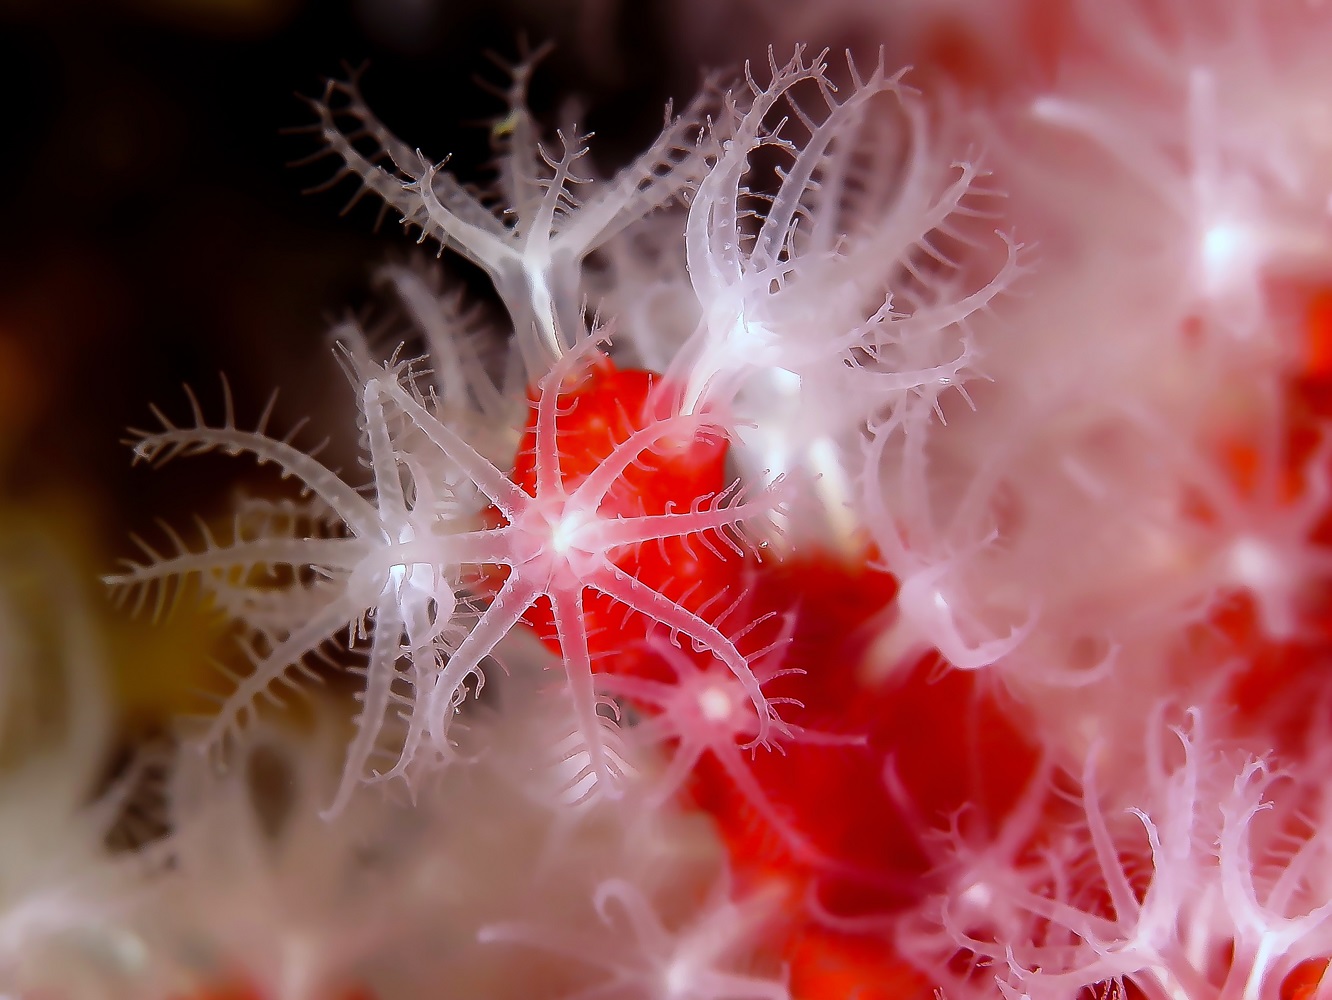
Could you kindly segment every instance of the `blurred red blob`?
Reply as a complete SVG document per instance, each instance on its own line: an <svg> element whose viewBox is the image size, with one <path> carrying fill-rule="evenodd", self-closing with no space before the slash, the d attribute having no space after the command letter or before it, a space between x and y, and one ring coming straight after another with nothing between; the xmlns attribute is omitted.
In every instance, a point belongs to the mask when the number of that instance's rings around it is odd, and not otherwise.
<svg viewBox="0 0 1332 1000"><path fill-rule="evenodd" d="M769 684L769 694L797 700L782 712L787 722L824 733L863 737L860 745L827 745L793 740L779 752L757 752L749 764L760 787L798 837L820 852L817 861L804 857L753 806L712 758L701 759L691 787L694 803L712 815L727 846L737 885L785 885L790 897L789 935L784 950L794 996L841 998L932 997L934 987L896 953L883 933L892 917L937 889L928 852L921 844L922 826L944 828L961 809L997 829L1036 773L1038 750L1022 730L1019 715L971 673L948 669L935 654L900 666L887 681L873 683L865 676L874 638L894 609L897 581L872 566L872 552L859 561L813 553L759 566L748 573L747 619L764 618L745 641L759 647L789 629L781 665L792 671ZM792 608L795 622L785 624L779 616Z"/></svg>

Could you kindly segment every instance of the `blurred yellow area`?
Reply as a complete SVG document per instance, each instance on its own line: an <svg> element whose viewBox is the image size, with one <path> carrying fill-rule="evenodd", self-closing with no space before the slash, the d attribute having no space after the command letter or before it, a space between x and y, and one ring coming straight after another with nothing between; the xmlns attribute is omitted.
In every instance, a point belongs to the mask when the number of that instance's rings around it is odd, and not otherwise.
<svg viewBox="0 0 1332 1000"><path fill-rule="evenodd" d="M112 601L100 579L114 564L96 530L98 518L73 490L43 497L39 505L0 504L0 586L16 633L6 647L32 662L39 690L55 656L85 656L106 675L104 688L94 696L111 698L113 709L128 737L166 727L175 715L205 713L211 704L207 695L225 692L227 683L217 664L235 644L226 640L231 628L221 616L186 600L161 621L153 622L151 615L130 616ZM21 728L38 731L46 723L44 706L59 696L37 691L37 709ZM30 664L8 664L17 670Z"/></svg>
<svg viewBox="0 0 1332 1000"><path fill-rule="evenodd" d="M176 715L207 713L214 696L225 696L230 686L216 664L225 652L228 623L215 613L185 604L161 622L112 616L107 633L112 693L122 712L127 726L134 731L159 728Z"/></svg>

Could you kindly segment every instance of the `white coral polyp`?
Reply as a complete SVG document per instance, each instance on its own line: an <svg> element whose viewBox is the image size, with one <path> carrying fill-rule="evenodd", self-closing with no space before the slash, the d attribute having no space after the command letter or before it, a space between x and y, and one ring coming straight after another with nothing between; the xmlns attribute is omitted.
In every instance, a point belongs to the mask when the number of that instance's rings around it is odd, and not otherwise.
<svg viewBox="0 0 1332 1000"><path fill-rule="evenodd" d="M850 484L857 476L858 443L868 421L906 422L906 412L923 401L927 413L938 409L938 398L975 375L974 326L1020 274L1016 246L1007 240L1003 262L974 281L954 256L996 235L980 223L988 215L980 166L943 155L919 97L879 61L867 77L848 59L850 86L842 92L831 80L825 52L809 58L801 49L781 66L770 53L766 84L747 71L747 93L731 94L713 127L715 160L691 201L685 232L686 261L702 320L667 372L684 386L684 412L725 409L739 427L739 459L750 478L783 474L814 491L798 522L848 548L865 525ZM758 166L764 156L777 158L772 195Z"/></svg>
<svg viewBox="0 0 1332 1000"><path fill-rule="evenodd" d="M990 875L1004 885L1004 934L976 937L965 917L975 901L972 882L956 887L942 902L942 929L952 936L952 947L975 956L974 978L990 965L1003 996L1071 1000L1089 989L1123 988L1128 983L1150 1000L1257 999L1274 996L1283 979L1304 961L1326 955L1332 944L1332 907L1313 885L1328 860L1329 839L1318 829L1297 823L1297 837L1253 836L1254 821L1268 809L1281 809L1287 823L1307 806L1310 785L1285 785L1283 798L1273 795L1279 778L1265 761L1245 757L1208 737L1202 712L1193 710L1189 729L1174 730L1183 760L1173 766L1165 758L1169 747L1153 747L1163 757L1146 762L1147 785L1118 793L1119 806L1110 810L1095 780L1097 749L1083 771L1082 817L1050 836L1034 862L999 856L1002 866ZM1326 795L1319 789L1312 800L1324 809ZM917 918L913 926L917 935L928 925Z"/></svg>

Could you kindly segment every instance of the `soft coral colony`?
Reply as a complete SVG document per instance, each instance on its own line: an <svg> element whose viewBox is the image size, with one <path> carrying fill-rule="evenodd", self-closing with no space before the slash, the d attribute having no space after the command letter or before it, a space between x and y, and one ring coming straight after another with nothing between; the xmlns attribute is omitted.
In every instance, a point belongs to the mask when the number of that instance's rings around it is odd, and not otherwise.
<svg viewBox="0 0 1332 1000"><path fill-rule="evenodd" d="M115 873L115 948L80 904L15 884L0 942L56 941L126 995L692 997L1243 997L1332 997L1332 845L1327 841L1329 497L1332 129L1324 55L1327 14L1296 2L1076 6L1048 78L1001 86L983 102L964 89L924 96L891 66L793 49L727 84L711 79L640 157L607 178L591 167L591 140L572 124L545 135L526 108L531 61L513 69L491 188L473 188L381 126L349 79L312 102L323 151L424 241L483 268L509 315L498 332L431 268L393 264L379 272L413 334L388 340L347 319L334 332L353 393L360 466L345 472L226 406L136 431L135 457L153 463L210 452L249 456L298 488L239 501L230 520L144 548L111 582L132 603L160 608L193 590L240 623L243 650L218 709L184 739L165 781L165 834L134 863L82 843L70 885L90 898ZM304 730L271 708L328 675L355 678L357 710L345 733L330 711ZM55 988L27 963L7 963L18 990Z"/></svg>

